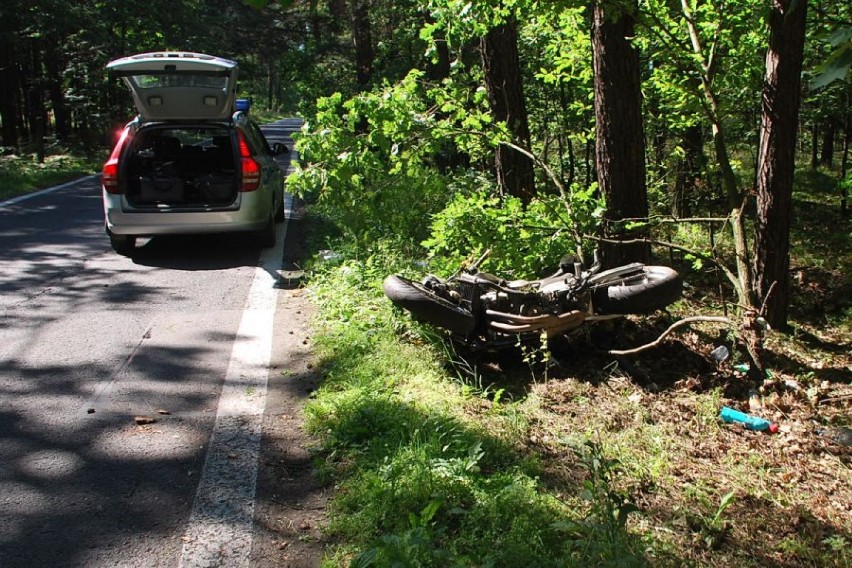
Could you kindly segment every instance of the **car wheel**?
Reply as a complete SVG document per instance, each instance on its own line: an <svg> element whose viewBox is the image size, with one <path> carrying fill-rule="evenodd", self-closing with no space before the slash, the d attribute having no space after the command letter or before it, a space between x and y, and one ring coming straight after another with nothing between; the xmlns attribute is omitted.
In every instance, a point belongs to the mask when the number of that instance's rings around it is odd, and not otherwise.
<svg viewBox="0 0 852 568"><path fill-rule="evenodd" d="M276 229L275 214L271 210L265 227L256 233L256 239L260 247L265 248L269 248L275 246L276 242Z"/></svg>
<svg viewBox="0 0 852 568"><path fill-rule="evenodd" d="M119 235L109 234L110 242L112 247L115 252L123 256L131 256L135 249L136 241L136 237L131 235Z"/></svg>
<svg viewBox="0 0 852 568"><path fill-rule="evenodd" d="M278 203L278 206L275 211L275 215L274 219L276 223L280 223L285 220L284 197L283 188L281 192L281 197Z"/></svg>

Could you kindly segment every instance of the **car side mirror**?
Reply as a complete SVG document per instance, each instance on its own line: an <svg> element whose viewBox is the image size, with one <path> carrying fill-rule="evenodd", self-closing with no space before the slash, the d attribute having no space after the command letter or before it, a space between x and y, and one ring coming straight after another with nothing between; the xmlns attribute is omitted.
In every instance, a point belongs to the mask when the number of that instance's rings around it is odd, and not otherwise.
<svg viewBox="0 0 852 568"><path fill-rule="evenodd" d="M277 142L272 145L273 154L278 155L285 154L289 152L289 148L285 144L280 142Z"/></svg>

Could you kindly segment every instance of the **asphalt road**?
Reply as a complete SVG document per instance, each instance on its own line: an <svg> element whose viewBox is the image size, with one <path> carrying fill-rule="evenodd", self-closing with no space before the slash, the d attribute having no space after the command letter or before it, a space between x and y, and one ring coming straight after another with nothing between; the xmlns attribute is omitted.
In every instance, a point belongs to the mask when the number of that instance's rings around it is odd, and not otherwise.
<svg viewBox="0 0 852 568"><path fill-rule="evenodd" d="M246 341L247 328L273 327L283 318L272 295L272 305L251 298L274 289L284 245L281 225L277 247L261 253L249 238L238 235L157 238L141 243L133 259L114 254L104 233L99 178L93 177L13 204L0 205L0 515L0 567L81 566L192 566L212 563L191 548L195 538L188 527L205 513L198 511L199 484L222 486L208 462L249 460L251 452L215 444L214 427L230 419L244 430L250 428L237 410L223 411L224 392L258 403L262 415L266 378L245 378L264 366L250 355L241 363L236 345ZM299 121L289 121L265 127L271 141L287 140ZM222 566L239 565L240 560L221 555L242 553L230 544L212 552ZM261 351L271 330L256 331ZM136 418L153 418L152 423L138 424ZM215 512L233 526L227 512Z"/></svg>

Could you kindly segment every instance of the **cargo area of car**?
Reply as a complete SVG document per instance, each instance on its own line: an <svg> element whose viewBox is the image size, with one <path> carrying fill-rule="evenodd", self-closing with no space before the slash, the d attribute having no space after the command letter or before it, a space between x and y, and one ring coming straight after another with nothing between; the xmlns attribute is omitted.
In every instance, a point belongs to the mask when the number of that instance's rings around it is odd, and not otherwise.
<svg viewBox="0 0 852 568"><path fill-rule="evenodd" d="M143 128L136 133L126 151L125 170L123 176L127 201L136 208L163 208L226 207L234 203L239 191L239 174L236 148L227 128L215 126L179 127L171 126L167 128Z"/></svg>

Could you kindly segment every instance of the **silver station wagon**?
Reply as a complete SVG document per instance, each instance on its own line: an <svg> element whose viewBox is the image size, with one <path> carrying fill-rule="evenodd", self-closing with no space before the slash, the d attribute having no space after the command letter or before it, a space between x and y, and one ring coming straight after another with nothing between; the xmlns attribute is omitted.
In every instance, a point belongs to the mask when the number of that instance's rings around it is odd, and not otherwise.
<svg viewBox="0 0 852 568"><path fill-rule="evenodd" d="M102 170L102 190L106 229L114 251L124 255L132 255L137 237L197 233L254 232L259 246L273 246L275 242L275 224L284 219L284 191L283 174L274 157L288 151L281 142L270 146L260 129L248 116L248 100L236 99L237 62L208 55L185 52L157 52L129 56L111 62L106 66L111 75L121 77L131 90L138 116L125 127Z"/></svg>

